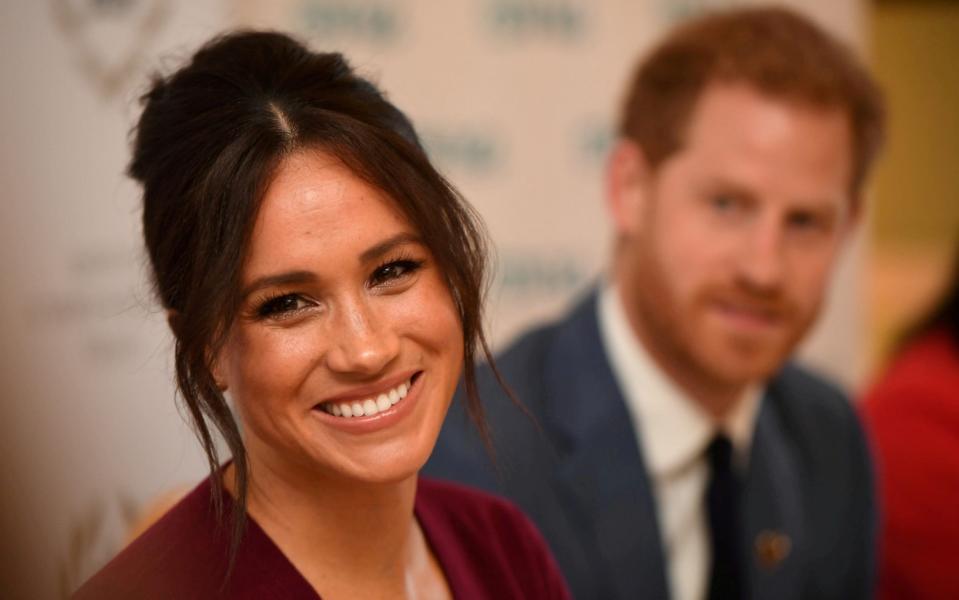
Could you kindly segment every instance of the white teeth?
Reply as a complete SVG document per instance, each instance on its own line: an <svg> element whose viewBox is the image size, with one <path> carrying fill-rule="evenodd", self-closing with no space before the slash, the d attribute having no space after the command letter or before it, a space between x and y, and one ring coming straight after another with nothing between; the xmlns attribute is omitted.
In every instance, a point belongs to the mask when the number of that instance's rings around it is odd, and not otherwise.
<svg viewBox="0 0 959 600"><path fill-rule="evenodd" d="M321 405L322 410L334 416L349 418L367 416L371 416L387 410L408 395L412 382L404 382L394 388L375 397L368 398L362 401L356 401L349 403L329 403Z"/></svg>

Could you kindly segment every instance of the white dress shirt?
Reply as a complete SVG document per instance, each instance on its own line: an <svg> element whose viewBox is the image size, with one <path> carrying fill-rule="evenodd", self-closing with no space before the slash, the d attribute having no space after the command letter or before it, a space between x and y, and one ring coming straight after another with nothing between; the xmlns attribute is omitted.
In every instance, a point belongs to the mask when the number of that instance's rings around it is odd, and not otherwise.
<svg viewBox="0 0 959 600"><path fill-rule="evenodd" d="M667 571L667 580L673 600L700 600L706 597L710 564L709 524L704 497L709 475L705 452L713 437L721 430L731 441L737 466L744 472L762 392L759 386L751 386L722 422L717 422L679 387L654 361L630 327L620 296L614 285L608 284L599 292L598 311L600 335L614 375L624 398L640 443L642 453L653 490Z"/></svg>

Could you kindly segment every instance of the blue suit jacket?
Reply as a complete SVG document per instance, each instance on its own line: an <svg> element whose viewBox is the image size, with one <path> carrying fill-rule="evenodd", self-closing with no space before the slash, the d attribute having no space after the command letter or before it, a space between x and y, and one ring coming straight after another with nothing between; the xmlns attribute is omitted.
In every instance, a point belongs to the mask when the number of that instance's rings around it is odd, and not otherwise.
<svg viewBox="0 0 959 600"><path fill-rule="evenodd" d="M523 508L545 535L577 599L668 599L669 593L656 507L637 436L601 344L594 293L563 321L527 333L497 358L497 364L510 386L535 419L530 419L506 397L485 366L479 373L480 389L493 435L496 460L491 462L457 395L425 473L464 482L507 496ZM858 422L845 397L836 388L790 365L769 382L757 419L746 482L742 531L751 597L784 600L804 598L847 600L872 596L875 510L870 462Z"/></svg>

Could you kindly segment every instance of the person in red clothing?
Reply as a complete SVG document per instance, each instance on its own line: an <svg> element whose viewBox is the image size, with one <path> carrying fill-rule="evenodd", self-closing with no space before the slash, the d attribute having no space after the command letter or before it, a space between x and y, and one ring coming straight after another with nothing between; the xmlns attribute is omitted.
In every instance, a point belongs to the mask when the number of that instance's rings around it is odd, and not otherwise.
<svg viewBox="0 0 959 600"><path fill-rule="evenodd" d="M862 406L862 416L875 448L882 509L878 595L883 599L959 599L959 265L958 261L950 289L935 310L910 333L890 364L869 391Z"/></svg>
<svg viewBox="0 0 959 600"><path fill-rule="evenodd" d="M408 119L370 82L357 76L339 53L315 53L286 35L270 32L237 32L211 40L175 73L154 80L136 130L130 173L143 187L143 229L157 291L174 333L177 384L209 459L212 475L76 592L76 598L568 598L565 584L541 536L519 511L505 501L459 486L419 479L418 472L430 454L463 370L469 410L483 436L486 431L472 369L478 352L490 357L480 322L485 274L484 235L472 210L430 164ZM221 468L214 441L214 426L230 449L232 460Z"/></svg>

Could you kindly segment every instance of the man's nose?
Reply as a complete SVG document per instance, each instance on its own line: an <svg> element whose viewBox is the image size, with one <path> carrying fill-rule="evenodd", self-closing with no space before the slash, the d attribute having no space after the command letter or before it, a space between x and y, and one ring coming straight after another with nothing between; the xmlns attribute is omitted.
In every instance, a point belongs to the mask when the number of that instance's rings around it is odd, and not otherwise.
<svg viewBox="0 0 959 600"><path fill-rule="evenodd" d="M784 282L785 272L785 254L783 225L776 218L767 218L755 224L749 233L749 237L740 256L739 272L741 277L748 286L759 292L769 293L778 291Z"/></svg>

